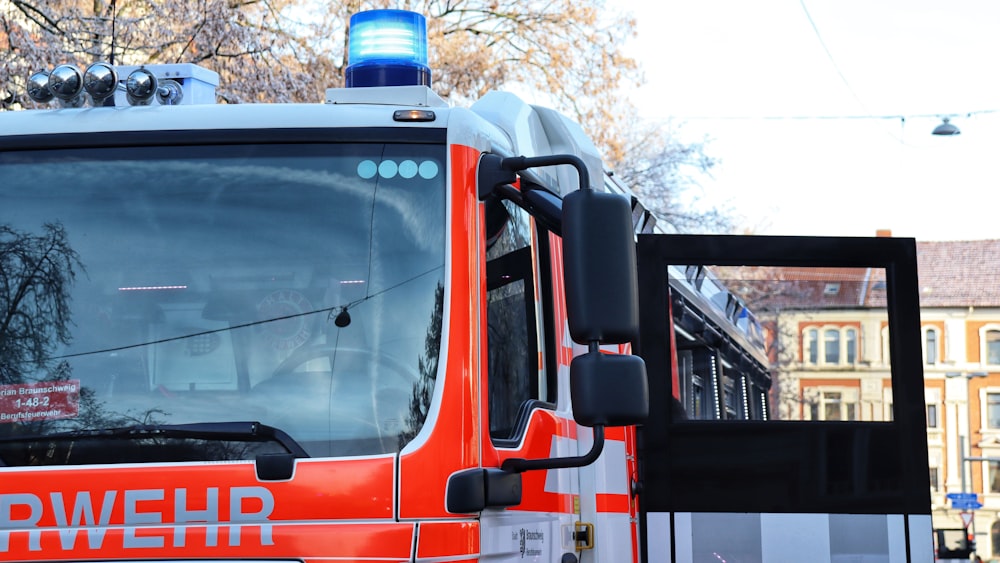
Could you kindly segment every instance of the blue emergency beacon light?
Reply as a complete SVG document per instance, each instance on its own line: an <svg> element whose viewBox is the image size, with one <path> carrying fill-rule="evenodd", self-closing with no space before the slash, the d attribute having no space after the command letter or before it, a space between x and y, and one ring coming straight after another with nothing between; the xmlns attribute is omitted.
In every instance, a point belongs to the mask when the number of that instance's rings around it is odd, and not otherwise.
<svg viewBox="0 0 1000 563"><path fill-rule="evenodd" d="M345 70L345 84L348 88L357 87L420 85L430 86L431 72L427 64L428 54L426 21L423 15L409 11L389 9L359 12L350 18L348 60L348 65Z"/></svg>

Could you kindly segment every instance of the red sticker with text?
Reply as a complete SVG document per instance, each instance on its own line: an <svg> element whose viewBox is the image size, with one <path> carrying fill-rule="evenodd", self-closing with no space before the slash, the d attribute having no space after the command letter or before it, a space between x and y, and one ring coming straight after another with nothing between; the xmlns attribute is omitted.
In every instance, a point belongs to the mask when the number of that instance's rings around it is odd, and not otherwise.
<svg viewBox="0 0 1000 563"><path fill-rule="evenodd" d="M29 422L70 418L77 416L79 412L80 384L79 380L63 380L46 382L0 385L0 423Z"/></svg>

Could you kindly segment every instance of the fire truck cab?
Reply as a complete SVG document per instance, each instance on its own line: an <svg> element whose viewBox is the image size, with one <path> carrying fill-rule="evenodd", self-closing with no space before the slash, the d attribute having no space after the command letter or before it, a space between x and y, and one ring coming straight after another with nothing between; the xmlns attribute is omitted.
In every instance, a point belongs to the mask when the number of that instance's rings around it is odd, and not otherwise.
<svg viewBox="0 0 1000 563"><path fill-rule="evenodd" d="M2 482L0 493L0 549L7 560L225 558L392 561L493 558L551 560L594 545L597 533L632 552L634 507L628 486L623 426L640 422L647 408L645 371L638 356L604 353L636 340L638 327L633 226L629 200L604 192L600 157L578 126L557 114L497 93L468 109L449 107L427 87L426 54L415 50L416 66L381 52L386 34L413 33L413 45L426 49L422 16L395 10L359 14L353 22L349 88L327 90L325 105L204 105L219 77L194 65L59 67L30 80L34 99L59 101L65 108L4 114L0 143L0 179L4 200L5 281L29 288L32 298L6 301L8 317L34 316L18 337L43 351L6 357L0 387ZM608 451L615 455L614 471L599 480L576 473ZM45 278L33 275L34 264L46 260ZM613 506L615 529L601 525Z"/></svg>

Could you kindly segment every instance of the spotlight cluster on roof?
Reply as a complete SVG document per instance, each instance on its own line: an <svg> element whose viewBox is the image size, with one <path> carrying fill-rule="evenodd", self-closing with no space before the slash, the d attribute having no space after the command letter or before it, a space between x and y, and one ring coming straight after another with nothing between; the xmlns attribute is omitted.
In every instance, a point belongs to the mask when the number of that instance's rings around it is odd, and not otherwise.
<svg viewBox="0 0 1000 563"><path fill-rule="evenodd" d="M214 87L218 85L218 74L190 64L176 64L133 66L115 66L105 62L97 62L90 65L83 72L76 65L66 64L30 75L27 84L27 94L34 101L42 104L57 101L62 108L77 108L89 105L95 107L121 105L142 106L214 102ZM196 90L198 100L191 100L192 89Z"/></svg>

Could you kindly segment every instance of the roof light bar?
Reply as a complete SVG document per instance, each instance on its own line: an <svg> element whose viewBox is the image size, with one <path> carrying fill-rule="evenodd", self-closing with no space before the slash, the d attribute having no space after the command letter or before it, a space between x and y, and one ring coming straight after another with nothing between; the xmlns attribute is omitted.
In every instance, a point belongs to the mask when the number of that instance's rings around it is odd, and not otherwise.
<svg viewBox="0 0 1000 563"><path fill-rule="evenodd" d="M426 20L421 14L403 10L386 9L360 12L351 16L349 33L348 65L345 71L345 83L348 88L357 87L418 85L430 86L431 72L427 64L428 57Z"/></svg>
<svg viewBox="0 0 1000 563"><path fill-rule="evenodd" d="M26 91L29 98L40 105L57 99L62 107L83 107L89 96L92 106L150 105L155 103L164 106L184 104L203 104L215 102L215 88L218 84L218 74L193 64L168 64L141 66L114 66L105 62L96 62L87 67L83 73L74 65L61 65L50 71L37 72L28 78Z"/></svg>

